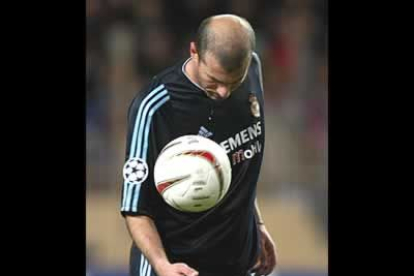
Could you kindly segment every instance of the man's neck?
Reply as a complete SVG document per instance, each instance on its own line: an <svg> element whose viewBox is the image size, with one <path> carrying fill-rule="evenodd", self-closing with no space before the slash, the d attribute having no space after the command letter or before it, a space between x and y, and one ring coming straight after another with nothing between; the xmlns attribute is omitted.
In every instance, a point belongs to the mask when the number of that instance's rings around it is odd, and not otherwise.
<svg viewBox="0 0 414 276"><path fill-rule="evenodd" d="M191 57L186 64L184 68L184 71L187 76L188 77L189 77L191 81L195 82L194 73L193 75L194 70L193 65L193 60Z"/></svg>
<svg viewBox="0 0 414 276"><path fill-rule="evenodd" d="M199 84L198 80L195 73L195 64L192 58L190 58L183 68L184 70L185 75L189 78L190 81L192 82L197 86L202 89L200 85Z"/></svg>

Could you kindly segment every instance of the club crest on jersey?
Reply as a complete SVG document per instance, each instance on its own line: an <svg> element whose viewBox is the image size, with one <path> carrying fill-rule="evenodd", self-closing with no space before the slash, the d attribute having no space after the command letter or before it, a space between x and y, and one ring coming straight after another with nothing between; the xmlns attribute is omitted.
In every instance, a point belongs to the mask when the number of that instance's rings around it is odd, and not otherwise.
<svg viewBox="0 0 414 276"><path fill-rule="evenodd" d="M138 184L143 182L147 178L148 174L148 166L146 162L139 158L135 157L128 160L127 160L123 168L123 177L125 181L134 184Z"/></svg>
<svg viewBox="0 0 414 276"><path fill-rule="evenodd" d="M249 96L249 102L251 103L250 108L252 115L257 118L260 117L260 106L257 97L253 94L251 93Z"/></svg>

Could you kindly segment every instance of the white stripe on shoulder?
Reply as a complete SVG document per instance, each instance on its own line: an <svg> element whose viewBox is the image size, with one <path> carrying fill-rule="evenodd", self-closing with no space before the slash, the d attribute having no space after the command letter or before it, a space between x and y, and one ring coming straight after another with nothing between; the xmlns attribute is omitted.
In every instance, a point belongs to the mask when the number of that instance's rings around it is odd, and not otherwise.
<svg viewBox="0 0 414 276"><path fill-rule="evenodd" d="M143 156L141 152L144 139L143 135L144 131L144 128L150 116L152 110L157 109L158 109L159 104L156 104L157 101L161 99L161 103L165 98L166 95L169 99L168 93L166 89L165 89L160 92L147 103L140 119L139 126L139 130L137 139L138 147L133 157L138 157L142 158L142 156Z"/></svg>
<svg viewBox="0 0 414 276"><path fill-rule="evenodd" d="M160 107L166 103L170 98L166 89L154 95L151 100L147 101L138 119L139 120L138 127L135 131L138 133L135 138L137 141L132 142L138 145L134 155L129 158L138 157L146 161L147 157L149 140L149 134L152 118L156 111L160 109ZM138 208L139 196L141 188L141 183L136 184L132 184L125 182L124 187L123 202L121 210L124 211L131 211L136 212Z"/></svg>
<svg viewBox="0 0 414 276"><path fill-rule="evenodd" d="M149 115L148 121L146 124L144 139L143 138L144 142L143 152L141 156L142 159L145 160L147 159L148 139L150 127L152 119L152 117L156 111L170 99L170 97L168 94L167 96L161 99L149 112L148 117Z"/></svg>
<svg viewBox="0 0 414 276"><path fill-rule="evenodd" d="M145 124L145 134L143 138L143 150L142 155L139 157L144 160L147 160L147 156L149 140L149 132L151 124L152 118L155 112L170 99L170 95L168 95L164 97L149 111L148 116L147 122ZM134 197L132 203L132 211L136 212L137 210L138 203L139 199L139 195L141 187L141 184L138 184L134 192ZM144 127L144 125L141 126Z"/></svg>
<svg viewBox="0 0 414 276"><path fill-rule="evenodd" d="M156 109L158 109L162 104L166 102L165 98L169 99L168 92L163 84L162 84L156 88L149 93L142 101L138 110L136 119L134 123L134 129L132 137L130 142L131 144L129 155L129 158L137 157L142 155L141 152L143 144L145 141L142 136L143 136L145 126L148 120L147 118L149 115L151 121L151 118ZM137 209L136 205L138 202L138 195L140 191L141 185L139 184L131 184L124 180L124 191L122 196L122 200L121 211L131 211L132 205L135 212ZM148 140L146 143L148 144Z"/></svg>
<svg viewBox="0 0 414 276"><path fill-rule="evenodd" d="M153 90L144 98L140 104L139 111L138 109L137 115L134 126L133 135L131 139L131 143L130 152L129 156L130 158L134 156L136 147L138 131L140 119L142 115L143 110L149 100L165 87L162 83L161 85L158 86Z"/></svg>

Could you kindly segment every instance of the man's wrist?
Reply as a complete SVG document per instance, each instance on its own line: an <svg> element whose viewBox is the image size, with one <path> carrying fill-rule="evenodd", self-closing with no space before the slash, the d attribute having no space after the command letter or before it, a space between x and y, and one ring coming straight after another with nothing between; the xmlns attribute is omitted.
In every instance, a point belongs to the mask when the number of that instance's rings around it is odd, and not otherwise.
<svg viewBox="0 0 414 276"><path fill-rule="evenodd" d="M164 270L164 268L170 265L170 261L169 263L168 259L160 258L158 259L153 261L154 270L159 274Z"/></svg>

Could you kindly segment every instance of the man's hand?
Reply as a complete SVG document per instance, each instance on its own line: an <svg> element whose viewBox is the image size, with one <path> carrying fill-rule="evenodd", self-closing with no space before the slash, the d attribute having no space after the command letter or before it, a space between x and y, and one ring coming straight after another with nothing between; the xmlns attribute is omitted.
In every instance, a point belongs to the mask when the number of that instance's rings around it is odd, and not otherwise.
<svg viewBox="0 0 414 276"><path fill-rule="evenodd" d="M170 263L167 257L158 232L152 218L145 216L127 216L126 219L128 229L134 241L138 246L138 247L152 265L158 276L198 276L199 272L183 263Z"/></svg>
<svg viewBox="0 0 414 276"><path fill-rule="evenodd" d="M157 273L157 275L162 276L198 276L199 272L194 269L188 266L187 264L183 263L174 263L172 264L168 262L164 262L163 264L158 264L156 268L155 269Z"/></svg>
<svg viewBox="0 0 414 276"><path fill-rule="evenodd" d="M261 245L261 249L258 260L252 270L252 272L255 272L255 275L268 275L272 272L276 265L276 257L277 257L275 244L269 233L264 225L259 225L261 240L260 238Z"/></svg>

